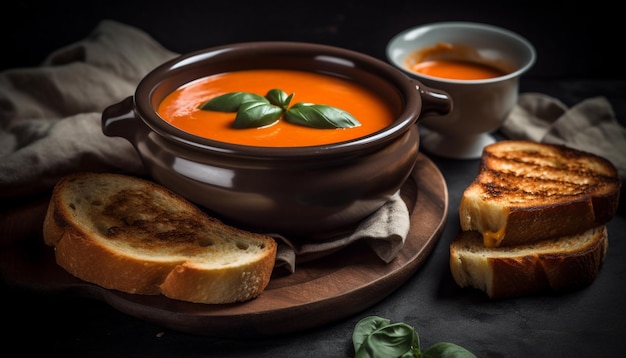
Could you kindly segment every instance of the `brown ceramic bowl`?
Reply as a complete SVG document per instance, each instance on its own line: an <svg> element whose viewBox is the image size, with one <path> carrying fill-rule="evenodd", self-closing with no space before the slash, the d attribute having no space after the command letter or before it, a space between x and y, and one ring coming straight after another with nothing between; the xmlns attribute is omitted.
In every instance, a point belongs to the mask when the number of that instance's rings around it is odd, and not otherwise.
<svg viewBox="0 0 626 358"><path fill-rule="evenodd" d="M419 146L418 119L431 114L445 114L451 110L451 100L445 92L426 87L385 62L357 52L323 45L291 42L251 42L212 48L183 55L163 64L144 77L133 96L109 107L103 113L102 128L105 135L126 138L136 149L153 179L190 200L226 222L250 230L283 234L293 239L323 239L352 228L363 219L377 210L397 191L410 174L416 162ZM229 71L270 68L316 71L348 78L373 89L394 103L398 114L396 120L384 129L358 139L326 145L282 148L246 146L211 140L184 132L164 121L155 110L166 95L182 85L205 76Z"/></svg>

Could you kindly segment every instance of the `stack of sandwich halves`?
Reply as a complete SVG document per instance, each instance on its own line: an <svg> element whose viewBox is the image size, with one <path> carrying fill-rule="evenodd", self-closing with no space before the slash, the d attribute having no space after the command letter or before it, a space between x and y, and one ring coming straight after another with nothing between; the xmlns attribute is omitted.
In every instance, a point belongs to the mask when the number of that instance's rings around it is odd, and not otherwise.
<svg viewBox="0 0 626 358"><path fill-rule="evenodd" d="M461 232L450 246L450 267L454 279L459 286L480 289L493 299L535 294L541 292L558 292L579 289L593 283L605 258L609 243L606 225L615 215L619 201L621 183L617 170L611 162L593 154L565 147L526 141L500 141L485 147L477 177L464 191L459 208Z"/></svg>

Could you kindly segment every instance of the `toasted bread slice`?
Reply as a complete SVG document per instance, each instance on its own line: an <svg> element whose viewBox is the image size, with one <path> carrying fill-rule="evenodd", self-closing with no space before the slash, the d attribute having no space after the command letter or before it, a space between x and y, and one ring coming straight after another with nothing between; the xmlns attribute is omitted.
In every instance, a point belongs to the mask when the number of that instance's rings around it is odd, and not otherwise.
<svg viewBox="0 0 626 358"><path fill-rule="evenodd" d="M450 268L455 282L462 287L472 287L484 291L490 298L499 299L527 295L544 291L561 292L585 287L594 281L605 258L608 245L607 228L603 225L578 234L545 240L525 245L490 248L483 245L480 233L473 231L460 232L450 246Z"/></svg>
<svg viewBox="0 0 626 358"><path fill-rule="evenodd" d="M482 234L484 245L489 247L524 244L545 239L578 233L606 223L614 216L618 206L621 182L617 171L611 162L593 154L565 147L526 141L507 140L495 143L484 148L478 175L463 193L459 208L460 225L463 231L475 230Z"/></svg>
<svg viewBox="0 0 626 358"><path fill-rule="evenodd" d="M107 173L78 173L62 178L54 188L44 222L43 235L45 243L55 247L56 262L70 273L81 279L104 287L129 293L154 295L161 294L173 299L199 303L218 304L249 300L260 295L269 282L275 259L277 244L271 237L245 231L227 225L207 215L196 206L153 182L130 176Z"/></svg>

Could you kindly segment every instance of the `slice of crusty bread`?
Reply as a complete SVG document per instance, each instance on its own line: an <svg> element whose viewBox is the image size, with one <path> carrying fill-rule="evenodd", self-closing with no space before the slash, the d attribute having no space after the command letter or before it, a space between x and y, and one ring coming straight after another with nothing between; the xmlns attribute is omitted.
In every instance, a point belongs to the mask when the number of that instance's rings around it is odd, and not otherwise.
<svg viewBox="0 0 626 358"><path fill-rule="evenodd" d="M484 246L516 245L566 235L575 234L606 223L614 216L618 206L621 182L617 171L611 162L593 154L565 147L527 141L509 140L495 143L484 148L478 175L463 193L459 207L460 224L463 231L475 230L483 234Z"/></svg>
<svg viewBox="0 0 626 358"><path fill-rule="evenodd" d="M249 300L261 294L269 282L275 259L277 245L273 238L231 227L207 215L197 207L161 186L149 181L130 176L107 173L76 173L63 178L55 185L44 222L43 234L45 243L55 247L56 262L70 273L83 280L111 289L138 294L162 294L170 298L199 303L218 304Z"/></svg>
<svg viewBox="0 0 626 358"><path fill-rule="evenodd" d="M577 289L588 285L594 281L604 260L608 246L607 228L603 225L588 230L583 233L546 240L525 245L490 248L484 246L479 232L462 230L450 246L450 268L455 282L462 287L472 287L482 290L490 297L496 299L527 295L544 291L558 292Z"/></svg>

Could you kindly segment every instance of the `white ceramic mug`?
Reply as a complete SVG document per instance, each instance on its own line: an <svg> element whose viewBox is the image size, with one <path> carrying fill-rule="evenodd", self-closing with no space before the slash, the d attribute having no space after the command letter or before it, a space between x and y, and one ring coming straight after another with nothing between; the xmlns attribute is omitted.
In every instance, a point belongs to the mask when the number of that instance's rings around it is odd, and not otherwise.
<svg viewBox="0 0 626 358"><path fill-rule="evenodd" d="M495 141L491 133L500 127L517 102L520 76L534 64L536 56L534 48L526 39L508 30L490 25L467 22L441 22L408 29L398 34L391 39L387 47L387 56L389 61L408 75L419 80L424 84L446 91L453 100L453 109L449 114L442 116L433 116L420 122L424 129L421 145L425 150L434 154L452 158L472 159L480 157L483 147ZM430 76L410 69L410 57L415 51L440 44L445 43L474 49L472 60L491 66L496 67L505 73L501 76L484 79L454 79Z"/></svg>

